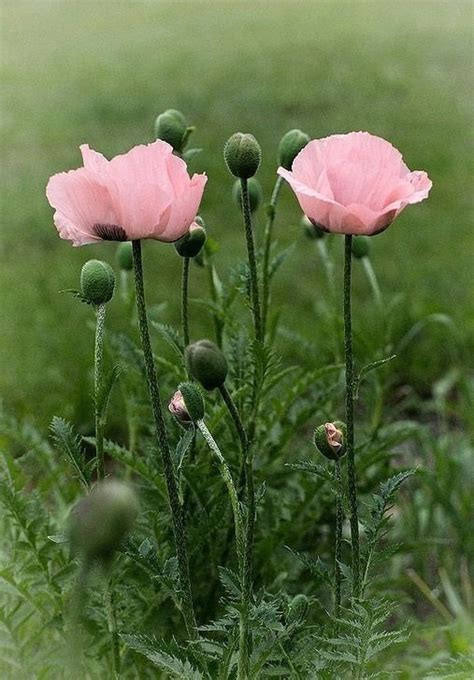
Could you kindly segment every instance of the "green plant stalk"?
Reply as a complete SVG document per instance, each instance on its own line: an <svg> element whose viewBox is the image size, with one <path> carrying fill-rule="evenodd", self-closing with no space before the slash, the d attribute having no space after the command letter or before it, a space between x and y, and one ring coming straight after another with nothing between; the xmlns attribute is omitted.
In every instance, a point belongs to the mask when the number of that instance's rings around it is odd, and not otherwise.
<svg viewBox="0 0 474 680"><path fill-rule="evenodd" d="M190 341L189 334L188 305L189 268L190 258L185 256L183 259L181 292L181 311L182 331L184 344L184 348L188 346Z"/></svg>
<svg viewBox="0 0 474 680"><path fill-rule="evenodd" d="M341 461L337 460L335 464L336 468L337 489L336 494L336 515L335 538L335 559L334 572L335 576L334 605L334 612L336 617L340 616L341 598L341 578L342 544L343 509L341 496L342 484Z"/></svg>
<svg viewBox="0 0 474 680"><path fill-rule="evenodd" d="M331 299L329 313L332 318L334 327L335 347L335 361L340 362L339 335L339 320L337 315L334 311L336 300L336 286L334 274L334 265L327 248L325 238L317 238L317 246L321 260L322 260L325 272Z"/></svg>
<svg viewBox="0 0 474 680"><path fill-rule="evenodd" d="M114 679L119 678L120 676L121 663L120 654L119 639L117 627L115 603L110 582L106 582L104 594L105 607L107 616L108 629L111 640L112 652L112 666Z"/></svg>
<svg viewBox="0 0 474 680"><path fill-rule="evenodd" d="M100 406L100 393L103 381L104 337L106 308L106 304L99 304L96 310L96 326L95 339L94 362L94 390L95 412L96 461L97 477L99 481L105 477L104 447L103 448L104 432L104 424Z"/></svg>
<svg viewBox="0 0 474 680"><path fill-rule="evenodd" d="M353 362L352 331L351 290L352 260L352 235L345 235L344 275L343 300L344 334L345 366L346 392L346 420L347 434L346 441L347 459L348 491L350 511L351 545L352 559L351 563L352 571L352 596L358 598L360 594L360 561L359 538L358 511L354 444L354 385Z"/></svg>
<svg viewBox="0 0 474 680"><path fill-rule="evenodd" d="M196 625L189 572L189 567L186 543L186 534L182 509L180 502L173 464L170 451L162 409L159 387L150 340L146 308L143 275L141 248L141 240L132 241L136 291L136 298L139 329L145 364L149 392L155 426L156 438L161 455L167 490L172 520L174 537L177 555L178 569L181 594L182 613L188 633L193 638L197 638Z"/></svg>
<svg viewBox="0 0 474 680"><path fill-rule="evenodd" d="M241 178L242 207L248 258L250 277L250 282L252 306L252 310L254 322L255 336L258 342L263 343L263 330L260 305L257 268L253 235L251 213L247 179Z"/></svg>
<svg viewBox="0 0 474 680"><path fill-rule="evenodd" d="M213 310L212 315L215 332L215 338L217 346L222 349L223 324L221 320ZM217 296L214 281L213 275L214 269L212 262L208 261L206 263L206 267L208 274L209 287L212 301L213 303L217 303Z"/></svg>
<svg viewBox="0 0 474 680"><path fill-rule="evenodd" d="M378 283L376 275L371 263L370 258L366 256L362 258L362 264L371 289L374 297L375 302L379 311L383 311L383 303L381 291Z"/></svg>
<svg viewBox="0 0 474 680"><path fill-rule="evenodd" d="M273 228L276 212L276 206L282 185L283 181L282 177L277 176L272 193L270 202L268 209L267 220L264 233L264 243L262 269L262 319L263 333L265 336L267 321L269 304L270 300L270 256Z"/></svg>

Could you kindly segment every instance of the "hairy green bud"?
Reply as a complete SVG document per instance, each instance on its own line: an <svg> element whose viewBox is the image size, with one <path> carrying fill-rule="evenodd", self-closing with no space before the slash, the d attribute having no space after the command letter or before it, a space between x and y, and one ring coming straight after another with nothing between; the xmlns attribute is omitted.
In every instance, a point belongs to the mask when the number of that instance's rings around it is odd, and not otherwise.
<svg viewBox="0 0 474 680"><path fill-rule="evenodd" d="M306 616L309 606L309 602L307 596L303 594L297 594L291 601L288 606L287 623L302 623Z"/></svg>
<svg viewBox="0 0 474 680"><path fill-rule="evenodd" d="M178 392L174 395L181 395L189 420L195 422L203 419L205 411L204 400L200 389L195 383L187 382L179 384Z"/></svg>
<svg viewBox="0 0 474 680"><path fill-rule="evenodd" d="M338 460L345 455L345 447L346 425L341 421L336 421L332 423L326 423L317 427L314 432L314 444L319 453L331 460Z"/></svg>
<svg viewBox="0 0 474 680"><path fill-rule="evenodd" d="M96 485L88 496L79 501L73 509L70 516L69 533L73 550L87 560L107 560L111 558L132 528L139 511L138 500L133 490L123 482L111 480L106 480Z"/></svg>
<svg viewBox="0 0 474 680"><path fill-rule="evenodd" d="M108 263L97 260L89 260L82 268L80 278L81 293L83 297L93 304L98 305L109 302L113 296L115 285L115 276L113 270Z"/></svg>
<svg viewBox="0 0 474 680"><path fill-rule="evenodd" d="M256 212L261 202L262 196L262 191L260 183L256 178L252 177L248 181L248 190L251 213ZM233 186L232 192L234 201L239 207L242 207L242 193L240 180L236 180Z"/></svg>
<svg viewBox="0 0 474 680"><path fill-rule="evenodd" d="M201 226L196 219L190 227L188 232L182 237L174 243L176 250L181 257L194 257L198 255L205 243L207 236L204 226Z"/></svg>
<svg viewBox="0 0 474 680"><path fill-rule="evenodd" d="M119 244L116 253L116 260L119 268L124 271L129 271L133 270L133 249L131 241L126 241Z"/></svg>
<svg viewBox="0 0 474 680"><path fill-rule="evenodd" d="M168 109L156 117L155 126L155 134L156 138L165 141L171 145L176 153L182 153L190 130L187 125L186 119L180 111L173 109Z"/></svg>
<svg viewBox="0 0 474 680"><path fill-rule="evenodd" d="M295 158L303 148L307 145L310 140L310 137L299 129L292 129L283 136L279 144L278 155L280 164L287 170L291 170L292 165Z"/></svg>
<svg viewBox="0 0 474 680"><path fill-rule="evenodd" d="M261 159L261 150L260 146L255 138L252 134L238 132L231 136L227 141L224 147L224 158L230 173L236 177L243 179L247 179L255 175L259 167Z"/></svg>
<svg viewBox="0 0 474 680"><path fill-rule="evenodd" d="M371 246L369 237L363 236L353 236L352 241L352 253L355 258L360 259L368 256L370 252Z"/></svg>
<svg viewBox="0 0 474 680"><path fill-rule="evenodd" d="M228 369L227 362L223 353L214 343L208 340L202 340L188 346L185 351L185 361L190 374L207 390L212 390L223 385L227 376Z"/></svg>

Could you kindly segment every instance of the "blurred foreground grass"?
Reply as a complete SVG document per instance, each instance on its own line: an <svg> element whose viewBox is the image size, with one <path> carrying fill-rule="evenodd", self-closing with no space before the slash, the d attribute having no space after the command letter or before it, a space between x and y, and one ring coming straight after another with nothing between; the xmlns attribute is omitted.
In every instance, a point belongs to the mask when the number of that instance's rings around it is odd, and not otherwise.
<svg viewBox="0 0 474 680"><path fill-rule="evenodd" d="M181 108L197 129L191 143L204 149L191 166L210 175L202 210L210 231L221 244L216 263L221 272L244 250L239 217L231 201L231 179L224 166L221 146L234 130L252 131L262 144L264 162L259 174L267 199L273 185L277 141L288 128L300 127L315 137L362 128L387 138L400 148L410 169L427 169L434 186L430 200L405 212L393 227L373 241L374 264L386 294L405 293L406 315L415 319L432 312L450 313L463 337L472 345L473 316L469 263L473 241L469 199L470 139L472 115L470 44L470 2L304 2L292 1L224 2L196 0L192 2L3 2L2 54L3 76L2 211L0 280L2 327L0 350L0 390L9 406L21 414L31 414L45 425L53 414L86 419L89 409L89 381L92 335L86 328L91 311L57 291L77 285L81 264L93 256L113 261L114 245L74 249L57 237L43 190L50 174L80 165L79 144L85 142L110 156L152 139L154 115L168 107ZM287 324L309 337L318 334L318 318L312 313L314 300L326 293L318 259L301 238L275 284L275 297ZM169 301L165 321L178 321L180 263L172 247L151 243L145 248L149 302ZM427 383L440 377L446 361L442 336L419 347L419 367ZM283 246L299 235L297 207L287 189L276 222L276 235ZM356 314L370 318L365 281L356 273ZM196 330L209 327L207 318L197 319L199 308L193 306L191 322ZM120 302L113 304L116 326L120 324ZM195 269L192 280L201 288L203 275Z"/></svg>

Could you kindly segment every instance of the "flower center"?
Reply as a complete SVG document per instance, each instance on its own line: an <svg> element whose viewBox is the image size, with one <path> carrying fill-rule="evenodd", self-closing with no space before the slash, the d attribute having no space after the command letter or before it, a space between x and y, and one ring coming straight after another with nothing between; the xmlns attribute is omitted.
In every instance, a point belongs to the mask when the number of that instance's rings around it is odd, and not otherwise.
<svg viewBox="0 0 474 680"><path fill-rule="evenodd" d="M96 235L100 238L104 240L119 241L127 241L128 239L127 235L124 229L118 225L112 224L102 224L98 223L93 225L93 229Z"/></svg>

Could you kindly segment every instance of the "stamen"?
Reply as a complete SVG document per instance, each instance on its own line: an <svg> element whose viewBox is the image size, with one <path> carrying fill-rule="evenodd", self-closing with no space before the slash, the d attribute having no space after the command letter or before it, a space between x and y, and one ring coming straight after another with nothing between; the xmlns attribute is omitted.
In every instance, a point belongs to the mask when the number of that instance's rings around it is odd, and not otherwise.
<svg viewBox="0 0 474 680"><path fill-rule="evenodd" d="M104 240L119 241L127 241L128 237L124 229L118 225L112 224L98 224L93 225L93 230L98 237Z"/></svg>

